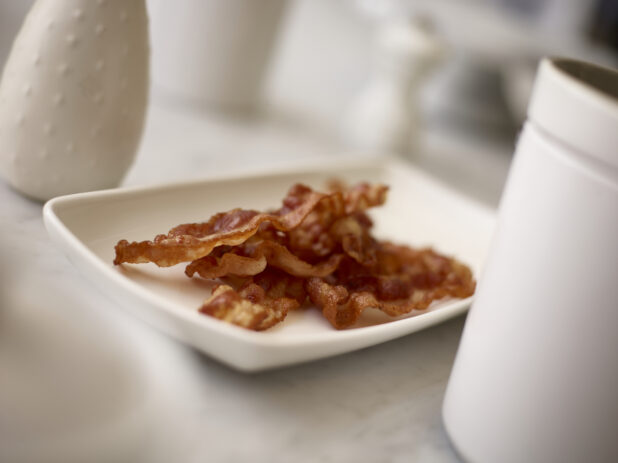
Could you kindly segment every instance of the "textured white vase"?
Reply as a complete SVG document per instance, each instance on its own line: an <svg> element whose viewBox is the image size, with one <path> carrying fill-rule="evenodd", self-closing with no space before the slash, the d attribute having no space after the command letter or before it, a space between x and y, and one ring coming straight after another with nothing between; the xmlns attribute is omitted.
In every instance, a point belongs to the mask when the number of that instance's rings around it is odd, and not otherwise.
<svg viewBox="0 0 618 463"><path fill-rule="evenodd" d="M144 0L38 0L27 17L15 41L0 83L0 172L13 187L27 196L43 200L59 195L117 186L133 161L141 136L147 102L149 54L147 13Z"/></svg>

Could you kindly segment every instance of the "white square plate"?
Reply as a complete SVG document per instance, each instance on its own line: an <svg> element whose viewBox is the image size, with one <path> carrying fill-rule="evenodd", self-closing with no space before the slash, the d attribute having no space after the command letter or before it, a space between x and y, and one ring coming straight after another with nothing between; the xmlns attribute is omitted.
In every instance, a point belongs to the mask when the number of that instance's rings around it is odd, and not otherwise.
<svg viewBox="0 0 618 463"><path fill-rule="evenodd" d="M176 338L237 369L254 371L326 357L370 346L429 327L464 312L470 304L470 299L435 302L427 311L414 313L394 320L373 309L366 310L359 324L348 330L336 331L316 310L296 310L281 324L265 332L252 332L200 314L196 309L209 294L207 282L184 277L184 265L161 269L152 264L113 266L114 246L119 239L138 240L150 239L181 223L207 220L212 214L237 207L262 209L278 207L288 188L298 181L319 188L335 176L351 182L363 180L387 184L391 187L387 204L372 212L377 237L414 246L432 246L442 253L454 256L471 266L475 275L479 274L493 229L494 213L445 187L427 175L398 160L362 161L354 160L287 172L180 183L159 186L109 190L57 197L44 206L45 225L52 239L93 283L132 314Z"/></svg>

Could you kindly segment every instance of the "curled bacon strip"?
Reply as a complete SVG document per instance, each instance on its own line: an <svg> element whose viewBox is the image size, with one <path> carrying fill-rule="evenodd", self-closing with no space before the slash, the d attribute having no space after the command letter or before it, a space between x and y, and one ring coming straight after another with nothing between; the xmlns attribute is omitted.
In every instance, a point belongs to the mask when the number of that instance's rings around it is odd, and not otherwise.
<svg viewBox="0 0 618 463"><path fill-rule="evenodd" d="M255 234L261 224L268 221L275 229L286 230L294 228L308 215L325 195L313 191L306 187L297 185L290 192L282 208L273 213L261 213L251 210L236 209L227 213L216 214L208 222L200 224L185 224L174 228L166 235L159 235L152 241L135 242L130 243L125 240L119 241L115 248L116 256L113 264L128 263L140 263L153 262L159 266L165 267L198 259L209 254L215 247L225 245L234 246L242 243Z"/></svg>
<svg viewBox="0 0 618 463"><path fill-rule="evenodd" d="M267 265L267 258L263 255L249 257L236 254L229 252L220 257L210 256L205 256L190 263L185 270L185 274L189 277L193 277L196 273L201 277L207 279L214 279L223 277L228 275L243 276L250 276L255 275L263 271Z"/></svg>
<svg viewBox="0 0 618 463"><path fill-rule="evenodd" d="M152 262L162 267L172 266L182 262L190 262L208 255L216 247L225 245L232 246L241 244L255 234L263 223L267 223L276 230L288 232L298 227L314 210L326 208L336 218L345 214L345 197L340 191L329 194L318 193L303 185L298 184L291 188L280 209L272 213L261 213L251 210L236 209L229 212L214 215L208 222L202 223L184 224L174 228L166 235L158 235L153 241L131 242L120 240L115 247L116 256L113 264L130 263L143 263ZM379 204L385 200L387 187L378 188L362 184L353 191L354 207L363 208ZM335 207L334 213L330 208Z"/></svg>
<svg viewBox="0 0 618 463"><path fill-rule="evenodd" d="M332 273L338 266L343 256L339 254L333 255L323 261L313 265L300 259L290 252L285 246L269 240L260 240L248 246L242 246L241 250L249 255L240 255L233 252L228 252L219 257L209 255L190 263L184 272L191 278L195 273L206 279L219 278L227 275L246 276L255 275L263 271L267 265L280 269L293 276L308 277L323 277Z"/></svg>
<svg viewBox="0 0 618 463"><path fill-rule="evenodd" d="M199 310L200 312L218 319L252 330L260 331L271 327L283 320L290 310L298 307L298 303L294 299L288 298L282 298L272 301L265 299L261 302L254 302L244 297L229 286L225 285L220 285L213 292L212 296L206 300Z"/></svg>
<svg viewBox="0 0 618 463"><path fill-rule="evenodd" d="M409 313L413 310L425 310L433 301L448 297L467 298L474 293L475 283L469 268L454 259L442 256L430 249L416 250L403 246L397 246L390 243L383 243L378 253L379 266L371 271L350 261L348 268L340 268L331 279L312 278L308 279L305 287L312 302L322 309L323 314L335 328L340 329L348 327L356 322L364 309L371 307L378 309L393 317Z"/></svg>
<svg viewBox="0 0 618 463"><path fill-rule="evenodd" d="M288 245L298 256L306 260L325 257L334 252L343 240L358 240L373 224L364 211L369 208L381 205L385 202L388 188L382 185L372 185L361 183L345 191L337 190L320 202L298 227L287 232ZM358 253L358 260L364 260L365 256ZM352 225L358 225L355 229L351 228ZM356 234L356 238L351 237Z"/></svg>
<svg viewBox="0 0 618 463"><path fill-rule="evenodd" d="M334 241L340 242L342 248L345 253L359 263L368 266L373 266L376 262L376 247L377 243L371 236L369 231L372 226L371 220L363 213L356 213L337 220L329 230L329 235L332 236Z"/></svg>
<svg viewBox="0 0 618 463"><path fill-rule="evenodd" d="M232 288L233 282L216 287L211 297L206 300L200 308L200 312L230 323L249 329L259 331L267 329L282 321L290 310L298 308L306 299L306 294L303 287L302 280L273 269L268 269L257 276L247 280L241 284L236 283L237 289Z"/></svg>

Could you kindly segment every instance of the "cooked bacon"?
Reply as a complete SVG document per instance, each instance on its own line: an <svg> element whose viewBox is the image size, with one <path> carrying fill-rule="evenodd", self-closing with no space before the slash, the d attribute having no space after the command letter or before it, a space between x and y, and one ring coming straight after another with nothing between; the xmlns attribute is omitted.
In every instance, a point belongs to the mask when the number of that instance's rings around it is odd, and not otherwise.
<svg viewBox="0 0 618 463"><path fill-rule="evenodd" d="M233 251L226 253L219 257L209 255L190 263L184 272L191 278L196 272L203 278L211 279L218 278L228 275L245 276L255 275L263 271L267 264L271 266L282 270L293 276L306 277L323 277L332 273L337 267L343 256L339 254L333 255L323 261L316 264L311 264L300 259L290 252L285 246L269 240L256 240L254 236L248 243L238 247L237 251L244 254L238 254Z"/></svg>
<svg viewBox="0 0 618 463"><path fill-rule="evenodd" d="M364 211L369 208L382 205L386 199L388 188L382 185L371 185L362 183L344 192L337 190L326 199L320 202L298 227L287 234L289 248L300 257L306 260L325 257L336 251L339 245L343 244L348 251L357 252L355 258L360 261L372 260L371 252L367 255L361 252L364 248L357 245L368 242L363 236L368 236L372 223Z"/></svg>
<svg viewBox="0 0 618 463"><path fill-rule="evenodd" d="M185 273L188 277L192 277L196 273L203 278L208 279L215 279L230 275L241 276L250 276L255 275L263 271L267 265L267 260L265 256L261 255L253 257L243 256L229 252L220 257L210 256L205 256L190 263L185 269Z"/></svg>
<svg viewBox="0 0 618 463"><path fill-rule="evenodd" d="M215 214L208 222L199 224L185 224L174 228L166 235L158 235L154 241L146 241L129 243L125 240L120 241L116 246L115 264L125 263L140 263L153 262L159 266L164 267L195 260L208 255L215 247L225 245L232 246L241 244L256 233L261 223L268 222L277 229L286 231L297 227L325 196L301 185L296 185L290 191L284 202L283 207L273 213L261 213L251 210L236 209L226 213Z"/></svg>
<svg viewBox="0 0 618 463"><path fill-rule="evenodd" d="M218 279L222 282L200 308L200 312L253 331L267 329L282 321L290 311L301 306L310 300L338 330L355 324L364 310L370 307L378 309L391 316L405 315L414 310L425 310L433 301L449 297L467 297L474 293L475 283L469 268L455 259L443 256L430 249L414 249L376 240L371 234L372 222L366 212L368 208L384 204L388 187L363 183L347 189L342 183L332 183L330 193L318 193L301 184L291 187L279 210L263 213L252 210L237 209L214 215L207 222L183 224L173 228L165 235L159 235L152 241L134 242L120 241L116 246L115 264L153 262L161 267L189 261L185 272L190 278L196 274L207 279Z"/></svg>
<svg viewBox="0 0 618 463"><path fill-rule="evenodd" d="M353 216L346 216L338 220L332 225L328 235L331 239L331 251L330 256L314 263L304 261L292 253L285 244L276 242L269 230L262 230L242 244L234 247L227 247L229 251L218 256L214 252L209 255L193 261L187 266L185 273L190 277L197 273L203 278L210 279L219 278L227 275L248 276L255 275L263 271L267 265L283 270L291 275L302 277L324 277L335 271L345 254L364 264L374 264L376 260L375 251L376 242L370 237L366 227L372 224L365 215L360 216L361 220ZM332 252L337 245L342 249L337 253Z"/></svg>
<svg viewBox="0 0 618 463"><path fill-rule="evenodd" d="M228 280L226 284L216 287L212 294L199 309L200 312L230 323L249 329L259 331L267 329L282 321L290 310L296 309L304 303L306 296L302 279L296 278L274 269L268 269L257 276L244 281L238 279L235 283ZM236 286L236 290L232 285Z"/></svg>
<svg viewBox="0 0 618 463"><path fill-rule="evenodd" d="M329 234L336 242L340 242L344 253L363 265L370 266L374 265L377 260L376 254L377 246L376 240L372 238L369 232L373 222L363 213L357 213L340 218L336 221L329 230Z"/></svg>
<svg viewBox="0 0 618 463"><path fill-rule="evenodd" d="M381 243L378 253L378 265L374 268L363 267L352 261L348 261L330 278L309 278L305 286L309 296L314 304L321 309L324 315L335 328L340 329L348 327L356 322L364 309L369 307L378 309L393 317L409 313L413 310L425 310L433 301L449 297L466 298L474 293L475 283L469 268L454 259L442 256L430 249L415 250L408 247L394 245L390 243Z"/></svg>
<svg viewBox="0 0 618 463"><path fill-rule="evenodd" d="M290 189L280 209L271 213L260 213L256 211L238 209L214 215L208 222L202 223L183 224L170 230L167 235L158 235L153 241L131 242L120 240L115 247L116 256L113 264L130 263L143 263L152 262L162 267L172 266L182 262L189 262L208 255L216 247L225 245L232 246L241 244L258 232L261 224L266 223L280 231L288 232L299 226L319 205L321 209L336 207L336 218L345 214L345 199L340 191L330 194L318 193L303 185L297 184ZM377 201L385 201L386 187L379 188L361 184L350 197L356 207L365 208Z"/></svg>
<svg viewBox="0 0 618 463"><path fill-rule="evenodd" d="M260 331L271 327L283 320L290 309L298 308L298 302L291 298L280 298L271 301L265 299L259 302L254 302L235 291L232 287L225 285L219 285L213 292L210 298L206 300L200 308L200 312L226 322L252 330ZM256 293L263 292L259 286L253 285L250 289Z"/></svg>
<svg viewBox="0 0 618 463"><path fill-rule="evenodd" d="M360 183L344 192L345 196L345 208L347 214L351 214L365 210L375 206L384 204L389 187L379 184Z"/></svg>

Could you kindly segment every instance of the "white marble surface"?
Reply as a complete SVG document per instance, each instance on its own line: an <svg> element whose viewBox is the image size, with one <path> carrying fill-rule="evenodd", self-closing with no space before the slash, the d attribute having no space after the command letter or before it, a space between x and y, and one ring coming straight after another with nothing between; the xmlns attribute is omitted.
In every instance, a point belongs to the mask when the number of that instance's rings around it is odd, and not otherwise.
<svg viewBox="0 0 618 463"><path fill-rule="evenodd" d="M0 461L223 461L287 462L402 461L452 462L458 460L442 428L440 412L442 398L465 318L461 317L436 327L379 346L333 358L260 374L245 374L233 371L130 318L91 285L49 241L41 220L41 204L23 198L2 182L0 186L0 397ZM176 112L154 106L151 110L142 148L125 184L146 184L235 170L261 170L302 159L336 157L342 149L318 137L268 123L239 122ZM453 151L443 137L428 137L433 148L413 161L469 194L495 206L510 157L473 148L467 156Z"/></svg>

